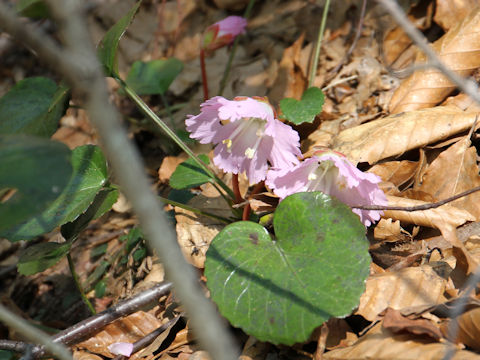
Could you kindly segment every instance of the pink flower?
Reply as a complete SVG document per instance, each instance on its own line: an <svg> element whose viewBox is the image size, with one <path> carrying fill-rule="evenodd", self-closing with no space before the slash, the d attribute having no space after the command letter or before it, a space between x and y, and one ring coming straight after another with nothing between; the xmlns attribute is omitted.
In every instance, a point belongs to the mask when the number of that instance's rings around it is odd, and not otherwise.
<svg viewBox="0 0 480 360"><path fill-rule="evenodd" d="M207 51L213 51L224 46L231 44L235 38L235 37L244 32L247 24L247 20L242 17L238 16L230 16L226 18L209 26L205 31L203 43L202 48Z"/></svg>
<svg viewBox="0 0 480 360"><path fill-rule="evenodd" d="M387 198L377 185L381 180L377 175L360 171L347 160L343 155L331 151L323 152L305 160L300 164L290 169L284 168L271 169L268 173L266 183L282 199L297 192L318 191L333 196L348 205L387 205ZM360 218L361 222L366 226L380 219L382 211L352 209Z"/></svg>
<svg viewBox="0 0 480 360"><path fill-rule="evenodd" d="M289 126L284 124L275 118L273 109L265 99L243 98L236 98L231 101L219 96L207 100L201 107L201 113L195 116L189 115L186 121L186 128L191 133L190 137L197 139L201 144L212 143L216 145L213 162L224 171L236 174L245 172L251 184L256 183L265 179L269 165L278 168L290 167L299 163L297 156L301 156L298 133Z"/></svg>
<svg viewBox="0 0 480 360"><path fill-rule="evenodd" d="M129 343L121 342L115 342L117 343L113 343L107 347L110 352L115 355L122 355L128 357L130 356L133 350L133 344Z"/></svg>

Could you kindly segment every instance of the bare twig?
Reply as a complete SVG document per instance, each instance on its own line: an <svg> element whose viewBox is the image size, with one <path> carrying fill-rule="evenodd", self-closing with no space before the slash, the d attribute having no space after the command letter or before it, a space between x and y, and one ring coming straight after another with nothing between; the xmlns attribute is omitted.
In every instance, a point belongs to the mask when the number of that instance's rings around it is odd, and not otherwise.
<svg viewBox="0 0 480 360"><path fill-rule="evenodd" d="M361 205L349 206L352 208L367 210L394 210L409 211L409 212L426 210L436 208L456 200L460 198L471 194L475 192L480 191L480 186L476 187L468 190L448 198L437 202L421 205L408 207L396 206L389 206L367 205Z"/></svg>
<svg viewBox="0 0 480 360"><path fill-rule="evenodd" d="M63 37L66 47L61 49L44 33L25 24L4 4L0 3L0 23L2 28L31 48L42 58L51 64L54 70L65 77L82 99L92 122L97 130L107 156L124 193L131 204L138 217L147 239L155 250L166 269L167 275L175 285L175 292L187 311L193 329L201 344L214 360L233 360L237 358L238 351L225 324L220 319L213 304L204 295L198 283L198 276L195 270L187 264L176 241L176 237L161 208L156 197L149 189L150 183L144 171L143 162L138 151L130 142L125 129L120 122L120 116L110 102L105 80L85 23L85 16L79 1L71 0L49 0L52 11L63 27Z"/></svg>
<svg viewBox="0 0 480 360"><path fill-rule="evenodd" d="M349 59L359 40L362 32L365 15L366 10L367 0L362 0L362 6L358 23L354 39L350 47L345 55L332 71L330 71L330 73L335 74L340 70L345 62Z"/></svg>
<svg viewBox="0 0 480 360"><path fill-rule="evenodd" d="M29 340L35 343L43 345L47 351L61 360L72 360L72 356L68 350L64 345L58 343L54 343L49 336L39 329L31 325L24 319L14 314L2 305L0 303L0 321L10 327L15 329ZM23 350L26 352L31 351L31 345L27 343Z"/></svg>
<svg viewBox="0 0 480 360"><path fill-rule="evenodd" d="M90 317L64 330L52 337L52 342L66 345L72 345L82 341L97 332L105 326L120 318L133 313L153 302L157 300L171 290L172 286L171 282L164 282L156 285L151 288L140 293L129 299L125 300L114 306L96 315ZM0 340L0 349L8 350L18 352L25 352L27 348L30 344L24 342L5 340ZM45 356L47 350L42 346L35 346L32 350L35 357Z"/></svg>

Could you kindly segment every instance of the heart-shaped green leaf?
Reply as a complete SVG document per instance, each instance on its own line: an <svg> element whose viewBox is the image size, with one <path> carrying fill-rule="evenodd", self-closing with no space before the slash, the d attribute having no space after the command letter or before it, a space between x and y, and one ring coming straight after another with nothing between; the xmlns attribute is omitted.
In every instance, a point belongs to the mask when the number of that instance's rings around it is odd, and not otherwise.
<svg viewBox="0 0 480 360"><path fill-rule="evenodd" d="M306 122L310 123L314 121L316 115L321 112L324 102L324 94L318 87L311 87L304 92L300 101L292 98L285 98L280 101L280 108L282 112L282 117L292 123L297 125Z"/></svg>
<svg viewBox="0 0 480 360"><path fill-rule="evenodd" d="M306 341L313 330L331 317L346 316L357 306L365 287L365 281L369 273L370 258L364 227L348 206L320 192L296 193L286 198L279 205L274 215L275 241L262 225L251 222L238 222L227 226L213 240L208 250L205 265L205 273L211 296L222 314L235 326L263 341L287 344Z"/></svg>
<svg viewBox="0 0 480 360"><path fill-rule="evenodd" d="M105 159L99 147L91 145L86 145L77 148L72 151L72 161L73 173L65 189L55 201L45 210L31 219L5 231L0 231L0 237L4 237L12 241L27 240L50 231L58 226L74 220L88 208L107 181L107 169Z"/></svg>
<svg viewBox="0 0 480 360"><path fill-rule="evenodd" d="M171 176L169 182L171 187L175 189L186 189L196 187L208 182L212 179L204 170L200 168L196 162L190 158L189 159L178 165L174 172ZM208 155L202 154L198 156L205 164L209 165L209 160Z"/></svg>
<svg viewBox="0 0 480 360"><path fill-rule="evenodd" d="M163 94L166 92L173 81L183 69L183 63L179 60L175 58L171 58L167 59L160 59L147 62L139 61L134 62L127 76L126 82L137 94L142 95Z"/></svg>
<svg viewBox="0 0 480 360"><path fill-rule="evenodd" d="M28 276L45 270L54 265L64 257L69 251L71 246L71 242L61 243L46 242L44 243L35 244L27 248L21 255L17 267L19 273Z"/></svg>
<svg viewBox="0 0 480 360"><path fill-rule="evenodd" d="M40 136L49 138L57 129L59 121L65 112L68 102L69 97L68 88L62 86L58 87L55 82L47 78L38 77L36 78L28 78L19 82L5 95L0 100L0 134L26 134Z"/></svg>
<svg viewBox="0 0 480 360"><path fill-rule="evenodd" d="M138 10L142 0L139 0L125 16L124 16L105 34L98 47L97 53L100 60L104 67L107 76L117 76L117 65L116 58L117 50L120 39L123 35L130 24L133 20Z"/></svg>
<svg viewBox="0 0 480 360"><path fill-rule="evenodd" d="M17 191L5 202L0 203L0 237L9 229L32 216L41 212L58 197L66 186L72 173L72 166L70 165L71 151L63 144L47 139L23 135L0 135L0 193L7 188Z"/></svg>

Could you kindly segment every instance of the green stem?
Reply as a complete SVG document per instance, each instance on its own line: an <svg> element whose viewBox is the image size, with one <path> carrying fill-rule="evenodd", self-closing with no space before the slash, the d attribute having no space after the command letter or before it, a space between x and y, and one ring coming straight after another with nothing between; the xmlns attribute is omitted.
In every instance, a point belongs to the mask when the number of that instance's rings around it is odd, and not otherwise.
<svg viewBox="0 0 480 360"><path fill-rule="evenodd" d="M67 258L70 271L72 275L74 281L83 301L85 304L89 309L94 316L96 313L95 309L91 303L88 299L84 292L77 273L76 273L74 265L73 260L70 253L67 253Z"/></svg>
<svg viewBox="0 0 480 360"><path fill-rule="evenodd" d="M239 40L239 36L237 36L234 41L224 73L222 78L220 82L218 95L221 96L224 92L233 61L238 44ZM250 15L252 9L255 2L255 0L250 0L244 13L243 17L247 19Z"/></svg>
<svg viewBox="0 0 480 360"><path fill-rule="evenodd" d="M232 200L234 199L234 195L232 190L217 176L210 170L204 162L199 159L177 135L177 134L170 129L145 103L124 81L117 76L115 79L122 87L127 94L144 113L148 117L154 121L180 148L195 161L200 168L204 171L229 195Z"/></svg>
<svg viewBox="0 0 480 360"><path fill-rule="evenodd" d="M318 65L318 60L321 46L325 29L330 2L330 0L326 0L322 16L322 20L317 37L317 43L316 41L315 51L310 72L308 87L312 87L314 83L316 73Z"/></svg>
<svg viewBox="0 0 480 360"><path fill-rule="evenodd" d="M168 204L179 207L197 214L209 217L223 222L227 224L229 224L233 222L232 220L216 215L212 213L206 212L202 210L183 204L163 197L159 196L160 200Z"/></svg>

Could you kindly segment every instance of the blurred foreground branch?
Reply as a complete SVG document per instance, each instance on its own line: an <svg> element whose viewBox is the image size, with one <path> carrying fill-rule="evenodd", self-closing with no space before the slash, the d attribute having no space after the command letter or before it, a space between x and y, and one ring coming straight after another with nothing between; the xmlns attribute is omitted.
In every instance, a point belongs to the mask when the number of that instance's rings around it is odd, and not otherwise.
<svg viewBox="0 0 480 360"><path fill-rule="evenodd" d="M0 2L0 27L36 52L39 57L67 80L83 102L92 123L98 131L101 142L123 192L132 205L149 242L166 268L167 276L174 284L175 292L184 306L191 321L192 328L202 345L210 354L213 359L222 360L232 360L237 358L237 350L225 324L220 319L212 302L205 297L198 282L198 274L185 260L177 243L175 233L166 219L155 194L150 191L150 184L144 171L143 162L138 151L128 139L126 130L121 124L119 114L109 101L109 97L103 72L97 58L95 49L90 39L85 22L85 15L80 1L72 0L52 1L48 2L55 17L58 21L61 28L65 47L61 48L46 34L37 28L33 28L18 18L16 14Z"/></svg>

